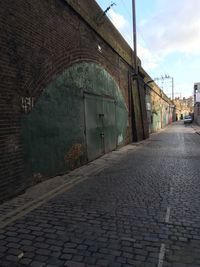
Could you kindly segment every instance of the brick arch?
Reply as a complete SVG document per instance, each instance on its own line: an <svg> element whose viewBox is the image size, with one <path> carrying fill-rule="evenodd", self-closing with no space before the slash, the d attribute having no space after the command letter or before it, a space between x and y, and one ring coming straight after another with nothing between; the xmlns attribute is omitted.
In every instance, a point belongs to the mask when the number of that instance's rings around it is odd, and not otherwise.
<svg viewBox="0 0 200 267"><path fill-rule="evenodd" d="M54 79L62 73L62 72L75 64L78 64L84 62L92 62L97 64L103 67L112 77L118 85L119 86L118 82L118 78L117 78L119 69L113 71L113 65L110 63L105 63L105 56L99 53L97 55L93 53L91 53L91 50L85 49L81 49L79 50L75 49L71 49L65 54L60 54L60 56L55 58L55 61L54 58L50 67L49 64L43 66L43 70L35 83L32 78L25 82L24 86L21 92L21 96L30 96L34 98L34 102L36 102L46 86ZM53 69L52 67L53 64Z"/></svg>

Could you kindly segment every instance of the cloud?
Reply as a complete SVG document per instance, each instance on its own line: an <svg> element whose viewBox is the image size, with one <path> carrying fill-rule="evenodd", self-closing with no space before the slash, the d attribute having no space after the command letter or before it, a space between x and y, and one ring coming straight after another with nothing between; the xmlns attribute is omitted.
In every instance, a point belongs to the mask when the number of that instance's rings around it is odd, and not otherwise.
<svg viewBox="0 0 200 267"><path fill-rule="evenodd" d="M111 9L108 13L111 20L115 27L120 31L124 31L124 28L125 30L128 26L129 28L129 24L127 20L120 14L116 12Z"/></svg>
<svg viewBox="0 0 200 267"><path fill-rule="evenodd" d="M118 30L122 35L130 46L133 48L133 42L132 26L122 15L118 13L113 10L108 11L108 15L110 19L113 24ZM155 68L158 66L160 59L158 56L156 58L146 46L145 48L145 45L139 37L138 42L138 48L137 46L138 57L142 60L142 64L143 66L147 71Z"/></svg>
<svg viewBox="0 0 200 267"><path fill-rule="evenodd" d="M159 63L161 60L161 58L157 56L154 56L149 49L141 45L138 45L138 56L142 61L142 65L144 69L148 71L151 70L152 70L158 67Z"/></svg>
<svg viewBox="0 0 200 267"><path fill-rule="evenodd" d="M130 23L120 14L111 9L110 11L109 9L108 15L110 19L113 24L118 30L122 35L131 47L132 47L133 42L132 41L132 29Z"/></svg>
<svg viewBox="0 0 200 267"><path fill-rule="evenodd" d="M156 7L155 14L151 14L149 18L139 24L139 29L145 37L148 47L151 47L152 51L157 53L161 56L165 56L171 53L178 52L189 54L200 54L200 18L199 14L200 6L200 1L196 0L179 0L173 1L173 6L166 0L161 1L157 1L157 5Z"/></svg>

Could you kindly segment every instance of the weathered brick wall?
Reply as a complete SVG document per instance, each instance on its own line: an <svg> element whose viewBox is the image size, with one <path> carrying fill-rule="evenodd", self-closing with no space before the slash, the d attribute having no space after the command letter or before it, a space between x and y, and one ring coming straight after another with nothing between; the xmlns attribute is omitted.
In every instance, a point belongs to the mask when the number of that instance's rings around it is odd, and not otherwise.
<svg viewBox="0 0 200 267"><path fill-rule="evenodd" d="M157 85L156 83L151 83L149 87L148 86L150 96L149 100L151 104L151 125L150 123L151 132L156 132L162 128L166 127L166 125L172 122L173 111L172 107L173 103L172 102Z"/></svg>
<svg viewBox="0 0 200 267"><path fill-rule="evenodd" d="M20 0L12 0L8 1L1 1L0 6L0 74L1 78L0 91L0 166L0 201L16 194L17 194L27 187L28 181L24 174L24 167L23 152L21 140L21 127L20 120L24 113L31 109L45 87L53 78L69 66L77 62L86 61L92 61L102 65L112 76L122 90L122 92L128 107L128 65L125 60L120 57L110 45L105 41L70 7L66 1L60 0L45 0L41 1L35 0L30 1ZM131 141L130 134L127 137L127 142Z"/></svg>

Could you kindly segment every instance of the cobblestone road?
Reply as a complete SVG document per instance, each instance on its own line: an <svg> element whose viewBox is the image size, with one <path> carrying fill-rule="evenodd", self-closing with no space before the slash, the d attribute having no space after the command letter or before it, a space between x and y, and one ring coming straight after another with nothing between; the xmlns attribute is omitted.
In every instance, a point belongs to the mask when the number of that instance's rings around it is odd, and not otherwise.
<svg viewBox="0 0 200 267"><path fill-rule="evenodd" d="M15 221L0 229L0 266L27 266L38 267L42 266L51 267L55 266L84 267L100 266L123 267L137 266L144 267L191 267L200 266L200 136L194 132L193 128L177 123L158 134L151 136L150 140L134 149L127 150L119 160L112 161L109 167L96 174L91 174L84 180L76 185L48 200L44 203Z"/></svg>

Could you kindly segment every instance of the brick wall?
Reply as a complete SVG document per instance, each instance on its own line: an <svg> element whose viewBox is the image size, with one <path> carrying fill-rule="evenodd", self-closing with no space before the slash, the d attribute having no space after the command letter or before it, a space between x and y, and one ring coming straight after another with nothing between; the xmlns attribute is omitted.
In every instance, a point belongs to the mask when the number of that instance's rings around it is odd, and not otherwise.
<svg viewBox="0 0 200 267"><path fill-rule="evenodd" d="M24 113L29 112L37 100L43 90L51 80L65 69L76 62L87 61L92 61L102 65L112 76L122 90L122 92L128 107L128 72L130 67L126 61L104 40L81 18L79 14L75 12L67 2L62 0L46 0L40 1L36 0L28 1L22 0L15 1L15 0L0 2L0 67L1 65L0 74L1 78L0 91L0 166L0 201L16 194L22 191L27 187L29 182L27 178L24 174L24 168L23 151L21 139L21 131L20 120ZM127 138L127 142L131 141L130 134ZM100 12L96 3L92 3L96 6L97 11ZM101 47L100 51L97 47Z"/></svg>

